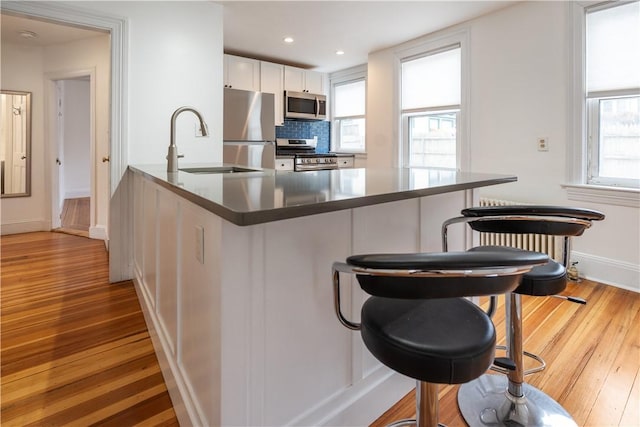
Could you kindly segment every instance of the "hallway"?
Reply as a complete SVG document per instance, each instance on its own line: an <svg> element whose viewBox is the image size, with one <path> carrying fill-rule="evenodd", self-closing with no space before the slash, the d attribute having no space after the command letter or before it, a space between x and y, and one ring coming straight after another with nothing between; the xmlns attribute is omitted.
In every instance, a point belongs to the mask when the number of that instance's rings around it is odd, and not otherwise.
<svg viewBox="0 0 640 427"><path fill-rule="evenodd" d="M52 425L114 425L176 426L177 422L139 305L133 284L129 281L111 285L108 281L108 261L104 242L60 233L39 232L4 236L1 240L1 298L1 417L3 426Z"/></svg>

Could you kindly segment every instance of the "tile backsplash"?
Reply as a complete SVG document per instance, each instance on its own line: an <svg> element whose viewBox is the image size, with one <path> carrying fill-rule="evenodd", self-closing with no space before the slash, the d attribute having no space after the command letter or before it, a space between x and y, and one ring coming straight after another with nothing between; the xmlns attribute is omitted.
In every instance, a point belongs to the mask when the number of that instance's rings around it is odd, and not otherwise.
<svg viewBox="0 0 640 427"><path fill-rule="evenodd" d="M291 120L285 120L284 126L276 126L276 138L288 138L311 139L316 135L318 138L318 143L316 148L316 152L321 153L326 153L329 151L330 143L330 121L313 121Z"/></svg>

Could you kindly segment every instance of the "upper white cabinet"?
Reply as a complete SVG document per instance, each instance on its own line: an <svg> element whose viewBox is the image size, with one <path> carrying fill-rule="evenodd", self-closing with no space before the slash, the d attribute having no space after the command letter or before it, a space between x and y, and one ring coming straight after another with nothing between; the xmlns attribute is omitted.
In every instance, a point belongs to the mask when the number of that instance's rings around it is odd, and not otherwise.
<svg viewBox="0 0 640 427"><path fill-rule="evenodd" d="M284 90L326 95L327 82L325 83L326 75L318 72L248 58L224 54L224 87L236 89L273 93L275 97L275 123L278 127L284 124Z"/></svg>
<svg viewBox="0 0 640 427"><path fill-rule="evenodd" d="M260 90L260 61L252 59L230 55L224 55L224 87L229 88L245 90L258 91Z"/></svg>
<svg viewBox="0 0 640 427"><path fill-rule="evenodd" d="M280 64L276 64L262 61L260 64L261 65L260 78L260 90L263 92L275 94L275 125L280 126L284 124L284 108L283 104L284 84L284 66Z"/></svg>
<svg viewBox="0 0 640 427"><path fill-rule="evenodd" d="M324 74L322 73L302 69L288 66L284 66L284 85L286 90L301 92L306 92L316 94L325 94Z"/></svg>

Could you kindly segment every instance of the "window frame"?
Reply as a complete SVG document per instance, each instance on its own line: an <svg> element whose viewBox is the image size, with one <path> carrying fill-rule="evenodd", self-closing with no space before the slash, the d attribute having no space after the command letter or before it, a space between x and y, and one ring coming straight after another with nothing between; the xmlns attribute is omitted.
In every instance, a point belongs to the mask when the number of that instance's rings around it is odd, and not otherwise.
<svg viewBox="0 0 640 427"><path fill-rule="evenodd" d="M331 119L336 125L332 126L331 135L331 151L340 153L359 154L365 154L367 144L366 127L367 77L366 64L343 71L334 73L330 77L331 97L334 101L330 103ZM365 111L363 115L349 116L344 116L336 117L335 112L335 88L342 85L359 82L364 80L365 94ZM340 130L336 122L342 119L363 119L365 122L365 136L364 145L361 149L345 148L341 146L339 138Z"/></svg>
<svg viewBox="0 0 640 427"><path fill-rule="evenodd" d="M456 144L456 171L470 169L470 149L468 145L469 125L468 107L470 94L469 77L470 36L467 27L456 31L441 33L415 43L403 49L394 52L397 59L398 93L402 94L402 63L408 61L443 52L455 48L460 48L460 86L460 104L455 106L450 105L408 110L403 111L401 96L398 97L398 123L400 128L398 144L398 166L405 168L409 167L409 159L408 120L403 116L407 114L441 112L449 112L457 109Z"/></svg>
<svg viewBox="0 0 640 427"><path fill-rule="evenodd" d="M566 179L567 183L561 186L567 191L568 200L602 203L640 208L640 189L618 185L603 181L597 184L590 182L589 157L597 153L596 148L592 148L589 143L589 133L595 134L593 128L589 129L589 110L587 106L586 77L586 17L587 9L594 8L604 8L613 6L616 2L589 1L567 2L568 32L568 46L572 47L571 54L567 63L568 99L568 113L567 136L569 142L566 147L567 169ZM615 94L611 93L592 94L592 99L599 95L620 95L617 90Z"/></svg>
<svg viewBox="0 0 640 427"><path fill-rule="evenodd" d="M634 189L640 189L640 180L631 178L612 178L600 176L599 171L601 163L597 160L600 156L600 102L604 100L617 99L625 98L631 96L639 96L637 93L630 90L623 91L595 93L586 98L585 106L587 119L586 118L587 138L587 152L586 167L587 175L585 179L587 185L591 185L615 187Z"/></svg>
<svg viewBox="0 0 640 427"><path fill-rule="evenodd" d="M427 116L437 114L441 114L454 113L456 116L456 124L459 124L460 110L459 106L441 106L437 107L432 107L421 109L413 109L404 111L401 111L402 133L402 156L403 162L402 167L420 167L449 170L459 170L459 158L460 138L457 125L456 128L456 167L452 168L427 166L412 166L410 163L410 138L411 134L409 126L409 122L412 117Z"/></svg>

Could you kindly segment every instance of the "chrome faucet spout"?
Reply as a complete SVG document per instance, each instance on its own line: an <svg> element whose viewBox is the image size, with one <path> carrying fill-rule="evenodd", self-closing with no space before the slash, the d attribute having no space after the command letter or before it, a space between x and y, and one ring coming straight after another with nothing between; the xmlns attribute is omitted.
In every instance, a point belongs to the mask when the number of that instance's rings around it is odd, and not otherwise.
<svg viewBox="0 0 640 427"><path fill-rule="evenodd" d="M171 129L170 144L168 149L167 160L168 161L167 168L168 172L178 172L178 158L183 157L182 155L178 155L177 151L177 147L175 142L176 138L176 132L175 130L177 117L184 111L189 111L196 115L199 121L202 136L208 136L209 134L208 127L200 112L191 107L183 106L174 111L171 117Z"/></svg>

